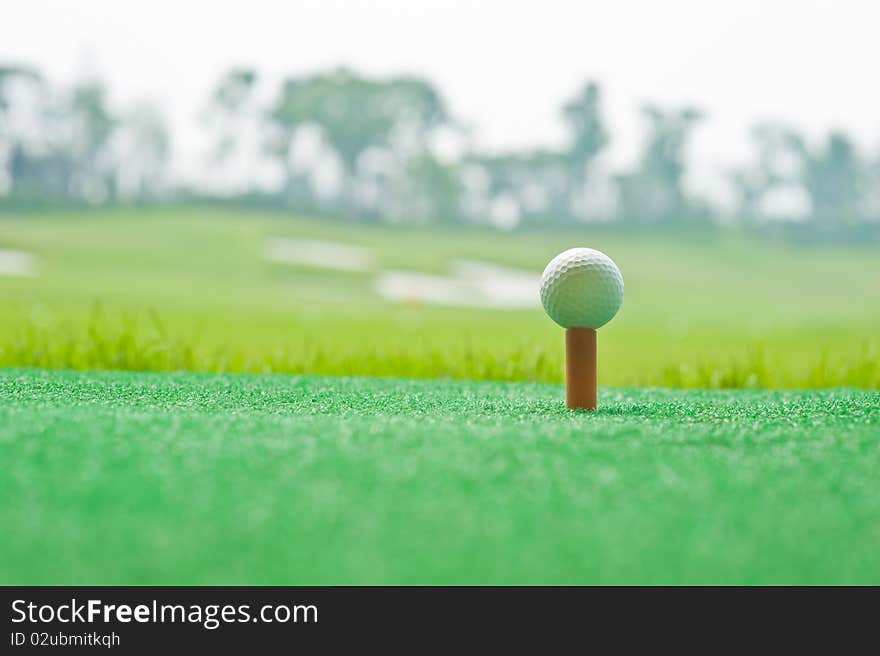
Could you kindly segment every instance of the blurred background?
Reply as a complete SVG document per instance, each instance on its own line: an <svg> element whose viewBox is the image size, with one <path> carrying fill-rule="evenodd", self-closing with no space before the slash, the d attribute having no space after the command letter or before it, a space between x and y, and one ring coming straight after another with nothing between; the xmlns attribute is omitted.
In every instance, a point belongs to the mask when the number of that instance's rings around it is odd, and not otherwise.
<svg viewBox="0 0 880 656"><path fill-rule="evenodd" d="M291 2L203 3L13 0L4 4L0 46L0 366L21 366L562 380L561 332L540 311L535 284L546 261L565 248L585 244L608 252L624 272L628 292L620 315L602 331L601 383L705 387L880 387L880 87L874 82L880 9L864 2L555 2Z"/></svg>

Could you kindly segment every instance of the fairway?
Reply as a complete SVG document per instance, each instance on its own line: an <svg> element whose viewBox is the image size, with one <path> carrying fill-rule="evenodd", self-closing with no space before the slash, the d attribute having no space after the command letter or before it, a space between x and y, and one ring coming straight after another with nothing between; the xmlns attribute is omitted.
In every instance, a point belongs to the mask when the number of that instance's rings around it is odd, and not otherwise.
<svg viewBox="0 0 880 656"><path fill-rule="evenodd" d="M537 278L551 257L575 244L596 247L611 256L623 272L627 292L619 314L600 334L600 383L611 385L710 388L880 388L877 326L880 322L880 275L876 247L794 247L752 240L740 233L631 233L590 225L542 231L502 233L468 226L387 227L255 212L174 208L46 214L0 217L0 247L33 255L33 276L0 276L0 367L353 375L547 382L562 382L562 333L540 309ZM416 299L389 301L376 292L379 279L390 271L450 278L462 262L477 262L534 276L532 305L514 308L433 304ZM266 244L277 238L346 244L369 252L374 269L355 272L265 260Z"/></svg>
<svg viewBox="0 0 880 656"><path fill-rule="evenodd" d="M564 411L560 386L543 384L317 377L47 371L0 369L0 462L15 464L0 469L0 525L9 539L0 540L0 584L16 584L657 583L880 583L880 394L844 389L817 391L696 391L626 388L600 389L600 410L592 415Z"/></svg>

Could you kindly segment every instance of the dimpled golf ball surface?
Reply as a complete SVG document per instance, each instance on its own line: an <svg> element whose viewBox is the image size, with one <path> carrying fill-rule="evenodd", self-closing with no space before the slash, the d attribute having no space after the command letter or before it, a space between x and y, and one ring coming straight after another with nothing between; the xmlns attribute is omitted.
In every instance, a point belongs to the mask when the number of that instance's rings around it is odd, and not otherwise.
<svg viewBox="0 0 880 656"><path fill-rule="evenodd" d="M598 250L587 248L574 248L562 252L550 261L543 273L540 286L540 294L543 307L552 320L564 328L575 327L599 328L612 319L622 303L624 287L622 275L615 263L606 255Z"/></svg>

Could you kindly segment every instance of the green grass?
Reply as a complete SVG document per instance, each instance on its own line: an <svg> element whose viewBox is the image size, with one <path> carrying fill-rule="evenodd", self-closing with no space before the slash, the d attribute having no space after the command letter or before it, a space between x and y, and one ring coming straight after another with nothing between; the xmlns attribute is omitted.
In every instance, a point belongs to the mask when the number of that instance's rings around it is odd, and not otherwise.
<svg viewBox="0 0 880 656"><path fill-rule="evenodd" d="M506 234L475 229L374 227L269 215L174 209L0 217L0 246L34 252L40 259L39 275L29 280L0 276L0 366L94 369L236 371L559 382L562 370L561 333L538 309L515 311L386 304L373 293L372 274L342 273L270 264L260 259L266 237L287 236L336 240L371 248L380 267L445 273L455 259L476 259L538 272L554 254L577 243L595 246L609 253L620 265L626 281L626 298L619 316L601 331L601 381L606 384L714 388L817 388L840 385L880 389L880 256L876 248L788 248L749 241L734 234L667 236L611 233L597 228Z"/></svg>
<svg viewBox="0 0 880 656"><path fill-rule="evenodd" d="M599 413L565 412L557 385L357 378L63 372L0 369L0 527L0 584L119 584L556 583L880 583L880 393L841 389L818 391L702 391L602 388Z"/></svg>

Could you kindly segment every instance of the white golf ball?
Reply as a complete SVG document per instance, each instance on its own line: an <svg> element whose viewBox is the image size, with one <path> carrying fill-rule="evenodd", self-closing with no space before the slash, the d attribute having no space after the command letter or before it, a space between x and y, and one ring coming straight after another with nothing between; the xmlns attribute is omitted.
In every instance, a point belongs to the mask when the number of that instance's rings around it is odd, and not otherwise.
<svg viewBox="0 0 880 656"><path fill-rule="evenodd" d="M623 300L624 284L620 270L608 256L597 250L589 248L572 248L561 253L551 260L542 274L540 285L541 302L546 312L552 320L564 328L579 327L599 328L612 319L617 312Z"/></svg>

